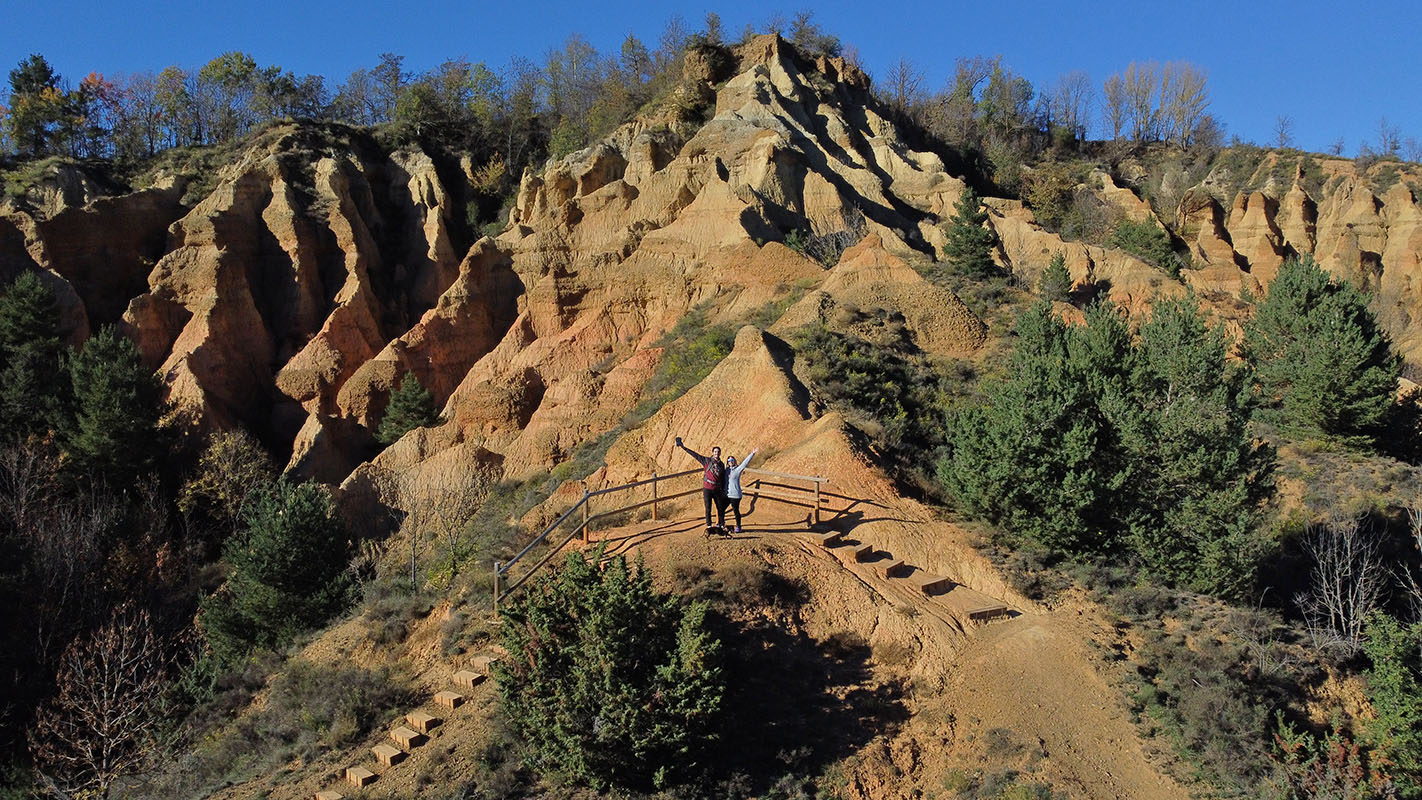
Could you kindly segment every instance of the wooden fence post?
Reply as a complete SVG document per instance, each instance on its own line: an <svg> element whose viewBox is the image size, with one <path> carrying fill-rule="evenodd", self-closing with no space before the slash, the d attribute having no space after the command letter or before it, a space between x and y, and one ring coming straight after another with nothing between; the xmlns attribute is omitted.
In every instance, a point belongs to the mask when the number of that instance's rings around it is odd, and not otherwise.
<svg viewBox="0 0 1422 800"><path fill-rule="evenodd" d="M658 475L655 469L652 473L652 481L651 485L652 489L652 521L658 521Z"/></svg>
<svg viewBox="0 0 1422 800"><path fill-rule="evenodd" d="M500 585L501 581L500 570L500 562L497 560L493 560L493 606L495 611L497 611L500 598Z"/></svg>
<svg viewBox="0 0 1422 800"><path fill-rule="evenodd" d="M818 525L821 521L821 481L816 477L815 484L814 517L814 522Z"/></svg>
<svg viewBox="0 0 1422 800"><path fill-rule="evenodd" d="M586 544L589 540L589 512L590 496L586 488L582 502L582 539Z"/></svg>

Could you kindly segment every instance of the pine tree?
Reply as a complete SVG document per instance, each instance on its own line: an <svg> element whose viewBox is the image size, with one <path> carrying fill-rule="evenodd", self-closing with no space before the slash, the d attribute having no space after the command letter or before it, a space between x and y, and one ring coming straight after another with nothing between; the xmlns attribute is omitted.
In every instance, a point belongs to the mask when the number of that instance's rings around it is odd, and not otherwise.
<svg viewBox="0 0 1422 800"><path fill-rule="evenodd" d="M1252 320L1245 327L1242 354L1253 367L1265 403L1285 427L1358 441L1381 430L1394 404L1401 362L1367 306L1367 297L1346 282L1332 280L1310 257L1284 262Z"/></svg>
<svg viewBox="0 0 1422 800"><path fill-rule="evenodd" d="M496 669L500 695L514 730L528 743L535 768L595 787L642 790L666 787L706 766L696 761L713 738L726 687L719 661L720 644L707 629L705 602L687 604L654 590L650 572L639 564L634 570L620 554L599 568L600 557L569 552L563 567L532 585L502 608L501 644L511 656Z"/></svg>
<svg viewBox="0 0 1422 800"><path fill-rule="evenodd" d="M952 433L949 454L939 463L939 476L962 510L1000 524L1009 531L1057 551L1078 552L1098 550L1108 545L1116 527L1110 521L1117 508L1116 495L1129 479L1129 466L1122 457L1116 427L1127 406L1117 398L1127 391L1129 333L1118 315L1099 305L1089 311L1087 333L1070 330L1052 314L1047 303L1037 303L1018 320L1018 344L1006 379L988 385L984 404L960 410L948 426Z"/></svg>
<svg viewBox="0 0 1422 800"><path fill-rule="evenodd" d="M432 396L412 373L407 374L392 395L376 434L377 441L384 445L392 444L414 428L434 425L439 419Z"/></svg>
<svg viewBox="0 0 1422 800"><path fill-rule="evenodd" d="M321 625L349 601L350 582L346 574L352 548L327 491L316 483L296 483L283 478L258 490L244 507L245 532L228 540L223 556L233 569L224 590L203 600L199 622L215 654L228 664L254 647L276 648L290 642L297 634Z"/></svg>
<svg viewBox="0 0 1422 800"><path fill-rule="evenodd" d="M939 478L963 511L998 524L1009 532L1059 553L1130 553L1156 578L1229 597L1241 596L1251 583L1262 546L1253 534L1262 503L1272 493L1272 449L1256 445L1248 430L1251 418L1247 374L1227 365L1224 335L1210 330L1189 298L1160 303L1135 340L1123 315L1114 306L1100 302L1087 310L1085 325L1068 327L1053 316L1046 302L1038 302L1018 321L1018 344L1005 377L985 385L985 402L956 413L948 453L939 463Z"/></svg>
<svg viewBox="0 0 1422 800"><path fill-rule="evenodd" d="M42 435L56 425L67 383L63 369L64 347L58 336L59 310L55 296L35 272L25 272L16 278L0 298L0 426L8 436Z"/></svg>
<svg viewBox="0 0 1422 800"><path fill-rule="evenodd" d="M1249 430L1252 413L1248 370L1227 363L1228 346L1223 331L1209 329L1192 297L1158 302L1140 331L1140 355L1135 380L1136 401L1148 415L1150 433L1134 447L1133 458L1144 467L1135 488L1135 502L1147 512L1132 532L1133 547L1153 574L1196 590L1229 597L1241 597L1249 587L1262 550L1262 539L1254 534L1263 501L1272 494L1273 448L1255 442Z"/></svg>
<svg viewBox="0 0 1422 800"><path fill-rule="evenodd" d="M1066 267L1064 253L1058 251L1052 257L1047 267L1042 274L1039 285L1039 294L1049 302L1062 302L1068 299L1073 283L1070 273Z"/></svg>
<svg viewBox="0 0 1422 800"><path fill-rule="evenodd" d="M158 425L162 412L161 385L155 375L144 367L136 346L112 327L106 327L88 341L80 352L69 360L69 376L73 389L72 415L67 418L63 438L64 449L77 470L104 477L114 485L127 485L135 476L152 467L162 448Z"/></svg>
<svg viewBox="0 0 1422 800"><path fill-rule="evenodd" d="M988 216L978 195L969 187L964 190L957 203L954 216L948 220L945 230L946 239L944 253L954 273L968 277L979 278L991 275L998 270L992 259L992 250L998 243L998 237L992 229L985 226Z"/></svg>

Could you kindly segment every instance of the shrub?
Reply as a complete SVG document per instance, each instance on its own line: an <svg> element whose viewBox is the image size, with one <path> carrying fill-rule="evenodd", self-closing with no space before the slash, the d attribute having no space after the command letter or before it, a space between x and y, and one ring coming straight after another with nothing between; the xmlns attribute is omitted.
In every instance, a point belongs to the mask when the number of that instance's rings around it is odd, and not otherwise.
<svg viewBox="0 0 1422 800"><path fill-rule="evenodd" d="M1299 731L1279 713L1276 717L1277 729L1274 736L1277 751L1278 777L1271 783L1287 798L1337 798L1349 800L1389 800L1397 796L1392 780L1377 767L1367 751L1340 731L1332 728L1321 738L1306 731Z"/></svg>
<svg viewBox="0 0 1422 800"><path fill-rule="evenodd" d="M1159 224L1152 220L1134 221L1122 218L1106 241L1108 246L1121 249L1138 257L1150 264L1165 270L1178 278L1182 264L1174 251L1169 235Z"/></svg>
<svg viewBox="0 0 1422 800"><path fill-rule="evenodd" d="M865 335L835 332L819 326L801 330L795 339L797 370L821 403L841 411L866 432L889 466L902 476L914 474L925 452L932 454L944 445L946 434L942 397L948 383L916 350L908 338L901 317L883 315L865 320L855 313L856 331Z"/></svg>
<svg viewBox="0 0 1422 800"><path fill-rule="evenodd" d="M707 631L705 603L685 604L652 588L651 575L640 564L631 569L622 555L599 567L600 552L590 560L580 553L569 553L562 568L546 575L502 607L501 645L513 656L496 669L501 699L514 730L527 745L529 765L563 779L600 788L646 789L667 787L703 769L707 745L712 741L726 686L718 662L720 643Z"/></svg>
<svg viewBox="0 0 1422 800"><path fill-rule="evenodd" d="M1366 738L1395 770L1401 796L1411 798L1422 796L1422 621L1407 626L1380 612L1372 618L1367 626L1364 650L1372 664L1366 674L1368 699L1376 715L1365 727Z"/></svg>

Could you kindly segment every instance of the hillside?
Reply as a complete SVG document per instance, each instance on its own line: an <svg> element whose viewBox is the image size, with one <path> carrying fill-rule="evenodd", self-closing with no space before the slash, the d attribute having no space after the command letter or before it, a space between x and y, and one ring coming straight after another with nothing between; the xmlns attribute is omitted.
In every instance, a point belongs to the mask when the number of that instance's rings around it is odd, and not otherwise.
<svg viewBox="0 0 1422 800"><path fill-rule="evenodd" d="M804 58L777 35L760 35L722 59L689 57L671 106L691 104L705 119L655 105L596 144L524 174L502 232L478 237L470 219L475 166L431 149L386 148L360 129L280 123L251 136L210 175L153 173L142 190L105 184L78 167L58 166L0 209L0 281L38 271L60 300L63 336L75 344L116 323L161 377L176 425L190 437L238 428L254 432L290 476L329 484L358 533L386 534L476 471L497 485L469 556L387 642L369 633L374 612L348 616L302 643L292 658L327 669L391 670L408 689L364 735L307 753L224 786L160 769L155 791L212 792L215 798L310 797L387 736L383 730L493 649L487 568L588 492L692 467L674 440L739 455L759 446L758 468L829 478L835 512L825 526L885 557L863 562L844 547L822 547L801 511L761 501L743 537L705 541L691 502L663 507L663 520L616 519L597 535L616 552L637 552L665 589L720 598L719 612L748 630L743 667L776 673L738 688L748 709L764 703L786 727L748 728L756 749L735 765L761 781L771 772L834 777L836 793L858 800L942 796L1008 772L1079 798L1185 798L1202 791L1196 770L1140 726L1141 711L1125 698L1123 660L1146 639L1083 587L1038 593L985 542L984 528L947 517L887 458L882 436L830 404L813 383L804 330L887 337L915 358L981 375L1003 372L1012 319L1056 253L1063 253L1077 296L1100 295L1134 314L1188 292L1234 332L1288 257L1310 254L1328 271L1363 288L1414 378L1422 362L1422 170L1269 152L1250 165L1219 161L1201 182L1183 190L1172 218L1102 170L1079 186L1117 218L1162 221L1194 259L1178 277L1119 248L1062 239L1018 199L986 198L997 261L1011 277L994 294L937 277L948 221L969 177L949 174L941 155L912 149L859 70L840 58ZM500 726L491 682L479 685L407 766L357 796L443 796L500 772L491 755ZM431 393L441 418L383 448L374 439L395 387L414 378ZM398 532L366 553L369 568L399 576L413 545ZM948 581L950 589L926 591L879 568L891 558ZM232 712L257 720L273 693L270 678ZM1303 466L1285 479L1293 507L1308 507L1309 478ZM1416 471L1398 464L1378 496L1409 492ZM1318 680L1312 700L1325 706L1351 690ZM1008 616L984 623L972 611L1001 604ZM766 586L798 586L789 600Z"/></svg>

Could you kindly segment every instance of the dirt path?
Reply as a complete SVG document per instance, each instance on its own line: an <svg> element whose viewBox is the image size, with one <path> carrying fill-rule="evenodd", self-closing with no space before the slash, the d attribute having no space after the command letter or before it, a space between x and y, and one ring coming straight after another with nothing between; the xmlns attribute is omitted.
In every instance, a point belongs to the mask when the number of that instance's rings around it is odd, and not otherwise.
<svg viewBox="0 0 1422 800"><path fill-rule="evenodd" d="M1096 670L1088 646L1089 624L1073 610L1026 616L982 628L952 670L948 690L960 721L984 732L993 728L1011 729L1028 740L1036 740L1055 771L1071 782L1064 787L1081 797L1164 800L1187 800L1190 793L1151 764L1118 690L1109 685Z"/></svg>
<svg viewBox="0 0 1422 800"><path fill-rule="evenodd" d="M1152 764L1120 695L1098 672L1090 644L1097 621L1089 605L1046 613L1006 590L1000 599L1012 605L1013 618L985 624L975 623L964 614L965 606L998 596L964 586L927 596L907 579L883 576L879 558L860 563L851 552L862 541L882 542L936 565L935 571L957 581L952 565L966 564L976 583L989 589L1002 586L997 575L986 575L975 554L955 553L952 527L891 501L879 501L873 514L857 520L838 547L822 547L795 512L769 507L748 519L747 531L738 538L705 540L698 518L679 513L675 522L644 523L601 534L612 552L642 552L653 566L703 561L709 567L771 547L782 553L775 565L810 583L812 607L805 609L809 625L821 634L857 629L880 652L909 648L913 657L901 667L916 684L936 687L917 699L925 721L912 719L890 735L890 749L918 754L889 770L903 769L923 788L939 784L949 764L970 762L992 731L1010 731L1041 759L1036 772L1075 797L1097 800L1187 800L1190 793ZM860 775L854 795L874 799L911 796L910 783ZM946 756L931 752L944 746L957 752ZM923 558L935 544L940 555Z"/></svg>

